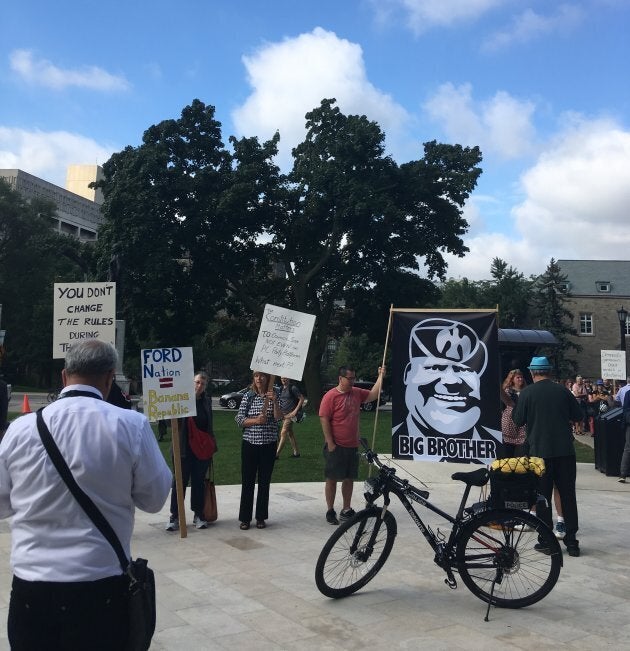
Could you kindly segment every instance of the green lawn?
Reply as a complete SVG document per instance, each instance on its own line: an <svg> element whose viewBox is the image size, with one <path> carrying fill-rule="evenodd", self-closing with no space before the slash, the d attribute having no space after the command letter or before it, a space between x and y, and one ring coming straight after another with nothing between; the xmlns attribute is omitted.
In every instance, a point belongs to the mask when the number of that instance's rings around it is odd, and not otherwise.
<svg viewBox="0 0 630 651"><path fill-rule="evenodd" d="M275 463L272 481L280 483L287 482L304 482L323 481L324 462L322 453L323 437L318 418L309 413L302 423L293 425L301 455L298 459L291 458L292 450L288 441L281 454L281 459ZM240 484L240 461L241 431L234 420L235 411L217 411L213 413L214 429L219 449L214 458L215 480L216 484ZM391 449L391 412L379 413L375 450L386 452ZM361 432L371 444L375 417L373 413L361 413ZM170 466L170 449L171 441L169 428L167 436L160 446ZM360 479L367 477L367 464L360 464Z"/></svg>
<svg viewBox="0 0 630 651"><path fill-rule="evenodd" d="M290 458L291 450L288 441L282 452L280 461L276 462L272 481L277 483L323 481L324 460L322 455L323 437L318 418L310 413L302 423L294 425L301 457L297 459ZM215 483L220 484L240 484L240 454L241 432L234 420L235 412L216 410L214 414L214 427L219 449L215 457ZM377 452L391 454L391 412L379 412L375 446ZM374 428L375 414L361 412L361 435L366 437L371 445ZM594 449L575 440L577 462L594 463ZM170 427L166 439L159 444L170 466ZM361 463L359 478L364 479L367 475L367 463Z"/></svg>
<svg viewBox="0 0 630 651"><path fill-rule="evenodd" d="M309 413L307 418L301 423L294 426L301 457L297 459L290 458L291 450L289 443L285 445L280 461L276 462L272 481L277 483L323 481L323 473L324 463L322 454L323 438L318 418ZM234 420L235 411L218 411L214 412L214 426L219 449L215 457L215 483L220 484L240 484L240 454L241 432ZM391 453L391 412L379 412L375 446L376 452ZM361 412L361 433L371 444L374 428L375 414ZM594 452L592 448L575 440L577 462L594 463ZM171 443L169 427L165 440L159 443L161 449L170 467L170 447ZM367 464L361 462L359 478L364 479L367 475ZM19 413L9 413L10 420L17 417Z"/></svg>

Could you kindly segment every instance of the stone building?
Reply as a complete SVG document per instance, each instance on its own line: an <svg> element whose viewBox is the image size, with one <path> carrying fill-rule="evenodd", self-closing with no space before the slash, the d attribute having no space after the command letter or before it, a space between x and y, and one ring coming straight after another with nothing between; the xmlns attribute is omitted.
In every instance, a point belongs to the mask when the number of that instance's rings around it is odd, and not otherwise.
<svg viewBox="0 0 630 651"><path fill-rule="evenodd" d="M566 287L562 288L570 294L566 306L573 314L574 319L573 324L578 334L573 340L582 346L582 351L576 356L580 373L585 377L595 379L601 377L601 350L619 350L627 344L630 333L630 321L627 316L624 323L620 323L618 311L622 308L630 312L630 261L578 260L557 260L562 273L567 277Z"/></svg>

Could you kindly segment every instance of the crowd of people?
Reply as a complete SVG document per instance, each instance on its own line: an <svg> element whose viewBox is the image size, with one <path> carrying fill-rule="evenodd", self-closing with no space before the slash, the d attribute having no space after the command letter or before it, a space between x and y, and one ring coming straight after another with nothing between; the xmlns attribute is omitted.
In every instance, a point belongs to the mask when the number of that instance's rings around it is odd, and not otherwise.
<svg viewBox="0 0 630 651"><path fill-rule="evenodd" d="M603 379L592 381L579 375L572 379L555 381L551 379L552 366L546 357L534 357L528 369L534 383L526 387L525 376L520 369L510 370L501 386L503 454L509 456L532 455L544 458L546 470L539 487L545 501L537 505L537 515L553 528L557 537L563 539L570 556L579 556L577 503L575 493L576 465L573 441L575 436L594 435L594 421L614 406L624 406L625 445L619 480L623 484L630 473L630 377L615 394L612 381ZM557 517L555 528L552 517L552 495Z"/></svg>
<svg viewBox="0 0 630 651"><path fill-rule="evenodd" d="M13 586L9 607L9 640L15 648L42 648L54 641L86 649L97 635L108 648L123 648L127 630L124 585L115 556L98 530L86 523L86 515L77 502L69 498L64 482L41 449L41 422L52 432L60 450L121 539L125 552L129 554L134 507L153 513L161 510L171 489L169 532L180 528L176 482L159 449L155 435L144 416L130 409L114 381L117 353L111 344L89 339L73 346L67 355L62 376L64 387L59 399L37 414L28 414L12 422L0 444L0 518L12 517L12 552ZM624 483L630 474L630 379L615 393L609 380L590 381L578 375L574 380L558 381L551 379L552 366L546 357L534 357L527 367L533 383L529 384L522 369L511 369L500 387L502 456L534 455L544 459L546 471L540 480L536 514L553 529L552 503L558 515L555 530L570 556L580 556L574 437L592 431L592 420L616 404L624 408L626 440L619 481ZM241 494L238 518L240 530L267 528L272 472L288 440L292 448L291 459L301 457L293 426L303 414L304 397L289 377L281 377L282 388L274 388L270 374L256 370L234 420L241 430ZM360 405L376 400L382 389L385 367L378 368L378 377L370 390L355 387L356 371L350 364L338 368L337 384L322 397L318 413L323 437L325 521L334 526L355 516L352 501L354 483L358 476ZM204 516L205 482L217 444L214 434L212 404L206 392L209 377L202 371L194 374L196 416L178 419L179 455L183 492L190 482L190 505L195 529L206 529L208 524ZM342 496L339 513L335 507L339 482ZM540 542L537 551L547 554L552 552ZM90 437L81 435L87 427Z"/></svg>

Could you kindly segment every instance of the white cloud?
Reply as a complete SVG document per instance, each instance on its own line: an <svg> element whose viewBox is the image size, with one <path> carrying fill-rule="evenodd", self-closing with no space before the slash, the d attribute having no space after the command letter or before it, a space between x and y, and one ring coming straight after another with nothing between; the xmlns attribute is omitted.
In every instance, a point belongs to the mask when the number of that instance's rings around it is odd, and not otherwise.
<svg viewBox="0 0 630 651"><path fill-rule="evenodd" d="M387 22L393 13L400 12L404 15L408 27L418 35L434 27L450 27L462 22L475 20L491 10L506 4L506 0L371 0L378 22Z"/></svg>
<svg viewBox="0 0 630 651"><path fill-rule="evenodd" d="M305 133L305 114L319 105L323 98L336 98L340 110L347 114L365 114L369 119L377 121L388 137L388 145L393 146L409 119L408 113L388 95L375 88L367 78L361 47L321 28L315 28L312 32L261 47L256 53L243 59L253 91L244 104L233 111L232 116L236 132L242 135L257 135L261 138L270 138L277 129L281 137L278 162L284 169L290 163L290 149L303 140Z"/></svg>
<svg viewBox="0 0 630 651"><path fill-rule="evenodd" d="M516 238L497 233L473 231L464 240L471 251L463 260L448 255L449 264L448 277L488 278L491 259L497 255L526 275L542 273L550 259L627 259L630 242L627 213L630 202L630 133L609 119L586 120L577 116L564 116L564 128L520 179L525 198L510 211L516 232ZM478 203L479 219L483 217L483 209Z"/></svg>
<svg viewBox="0 0 630 651"><path fill-rule="evenodd" d="M513 44L522 44L553 33L566 33L571 30L583 20L585 14L582 8L574 5L561 4L553 15L544 16L535 12L531 9L527 9L515 17L511 25L504 30L496 32L484 42L483 49L487 51L494 51Z"/></svg>
<svg viewBox="0 0 630 651"><path fill-rule="evenodd" d="M507 0L372 0L377 17L381 21L386 21L393 12L399 11L403 13L410 29L418 34L436 26L450 26L465 21L473 20L481 16L490 10L505 4Z"/></svg>
<svg viewBox="0 0 630 651"><path fill-rule="evenodd" d="M29 131L21 129L0 127L0 168L20 169L65 188L66 167L71 164L104 164L114 152L120 150L120 147L103 146L88 138L64 131L45 132L41 131Z"/></svg>
<svg viewBox="0 0 630 651"><path fill-rule="evenodd" d="M126 91L130 86L127 80L122 76L113 75L96 66L84 66L79 69L61 69L49 61L42 59L36 60L31 50L19 49L13 51L10 55L10 61L11 69L27 82L58 90L71 86L101 91Z"/></svg>
<svg viewBox="0 0 630 651"><path fill-rule="evenodd" d="M424 107L430 118L441 126L449 140L470 146L479 145L484 155L492 153L503 159L513 159L530 153L535 139L535 130L532 123L535 106L531 101L521 101L502 91L497 92L491 99L476 104L472 96L472 88L469 83L457 87L450 83L446 83L425 103Z"/></svg>

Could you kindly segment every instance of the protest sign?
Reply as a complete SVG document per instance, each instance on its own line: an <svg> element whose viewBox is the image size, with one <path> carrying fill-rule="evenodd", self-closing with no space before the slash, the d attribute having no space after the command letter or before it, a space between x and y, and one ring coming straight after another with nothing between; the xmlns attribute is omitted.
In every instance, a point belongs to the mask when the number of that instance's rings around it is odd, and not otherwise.
<svg viewBox="0 0 630 651"><path fill-rule="evenodd" d="M80 340L96 338L115 345L115 306L116 284L111 282L101 282L99 283L54 283L54 292L53 359L64 358L70 346Z"/></svg>
<svg viewBox="0 0 630 651"><path fill-rule="evenodd" d="M194 388L194 369L192 348L188 347L142 349L141 356L144 413L150 421L180 418L196 415L196 402Z"/></svg>
<svg viewBox="0 0 630 651"><path fill-rule="evenodd" d="M496 458L502 438L500 426L498 334L495 311L430 311L393 309L392 362L392 454L394 458L420 460L482 463L487 464Z"/></svg>
<svg viewBox="0 0 630 651"><path fill-rule="evenodd" d="M301 381L315 319L313 315L267 304L264 309L259 333L250 368L254 370L265 372L271 375L282 376Z"/></svg>
<svg viewBox="0 0 630 651"><path fill-rule="evenodd" d="M601 378L616 380L626 380L626 351L620 350L601 350Z"/></svg>

